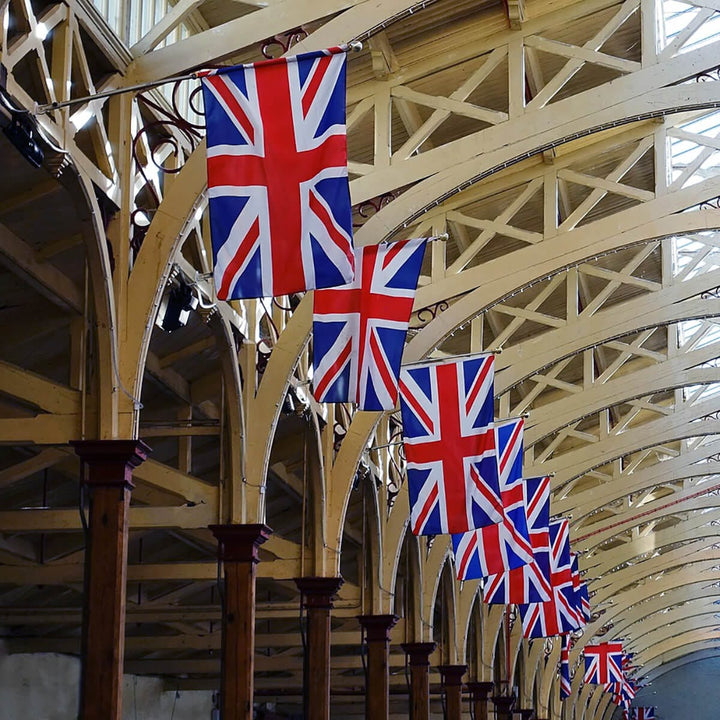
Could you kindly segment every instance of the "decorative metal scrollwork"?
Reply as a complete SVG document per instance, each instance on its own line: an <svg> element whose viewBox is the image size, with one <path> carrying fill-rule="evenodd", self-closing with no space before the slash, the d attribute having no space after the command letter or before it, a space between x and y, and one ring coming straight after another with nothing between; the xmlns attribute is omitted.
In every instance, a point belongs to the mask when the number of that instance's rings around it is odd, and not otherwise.
<svg viewBox="0 0 720 720"><path fill-rule="evenodd" d="M720 78L720 66L714 68L697 74L694 78L696 82L717 82Z"/></svg>
<svg viewBox="0 0 720 720"><path fill-rule="evenodd" d="M713 198L704 201L699 204L699 209L720 209L720 196Z"/></svg>
<svg viewBox="0 0 720 720"><path fill-rule="evenodd" d="M353 228L360 228L367 220L378 212L398 196L395 192L390 191L381 195L358 204L352 208L353 214Z"/></svg>
<svg viewBox="0 0 720 720"><path fill-rule="evenodd" d="M550 637L545 639L543 649L543 653L545 662L547 662L552 653L554 646L554 638Z"/></svg>
<svg viewBox="0 0 720 720"><path fill-rule="evenodd" d="M700 296L701 299L720 299L720 286L707 290L701 293Z"/></svg>
<svg viewBox="0 0 720 720"><path fill-rule="evenodd" d="M448 309L449 305L447 301L443 300L434 305L423 308L417 311L417 318L419 322L425 324L433 320L441 313Z"/></svg>
<svg viewBox="0 0 720 720"><path fill-rule="evenodd" d="M148 168L153 167L152 174L166 173L175 174L180 172L189 154L195 149L202 138L205 127L203 123L193 122L183 116L180 106L180 95L181 81L176 81L173 86L170 96L170 109L143 93L138 94L136 98L141 113L150 114L153 118L140 127L132 140L132 154L135 166L144 180L144 185L140 193L138 206L131 215L131 247L137 253L142 245L149 223L148 217L159 206L161 198L148 172ZM187 101L189 110L199 116L204 114L202 109L197 104L200 87L196 87L190 94ZM141 157L140 147L143 139L147 145L148 153L147 157ZM168 167L167 161L170 156L173 160L172 167ZM163 160L159 156L167 150Z"/></svg>
<svg viewBox="0 0 720 720"><path fill-rule="evenodd" d="M274 59L286 54L291 47L307 37L309 33L302 27L298 27L270 37L262 41L261 46L261 52L264 57L268 59Z"/></svg>

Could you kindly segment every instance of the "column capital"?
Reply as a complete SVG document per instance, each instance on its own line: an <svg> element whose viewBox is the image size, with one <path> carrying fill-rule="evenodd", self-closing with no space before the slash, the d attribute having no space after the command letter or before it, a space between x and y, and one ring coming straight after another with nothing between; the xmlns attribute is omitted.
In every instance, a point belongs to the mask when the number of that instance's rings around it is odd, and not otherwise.
<svg viewBox="0 0 720 720"><path fill-rule="evenodd" d="M221 561L228 562L250 562L255 563L259 562L258 553L259 546L268 540L272 533L271 529L263 524L220 524L207 526L218 541L218 556Z"/></svg>
<svg viewBox="0 0 720 720"><path fill-rule="evenodd" d="M429 657L436 648L436 642L419 642L415 643L404 643L400 645L409 658L409 664L412 666L425 666L429 667Z"/></svg>
<svg viewBox="0 0 720 720"><path fill-rule="evenodd" d="M334 598L344 581L342 577L303 577L294 579L296 585L303 596L303 606L306 608L324 608L329 609L333 607L333 602Z"/></svg>
<svg viewBox="0 0 720 720"><path fill-rule="evenodd" d="M487 696L494 690L494 683L490 681L471 681L466 684L468 689L471 693L473 700L487 700Z"/></svg>
<svg viewBox="0 0 720 720"><path fill-rule="evenodd" d="M504 695L500 695L496 696L492 696L492 700L496 707L497 708L502 710L508 712L513 709L516 698L512 695L508 696Z"/></svg>
<svg viewBox="0 0 720 720"><path fill-rule="evenodd" d="M142 440L78 440L70 442L76 453L87 465L88 470L87 475L80 480L89 486L112 486L133 488L132 471L146 460L151 450Z"/></svg>
<svg viewBox="0 0 720 720"><path fill-rule="evenodd" d="M363 628L365 629L368 642L385 641L390 641L389 630L395 626L399 618L393 614L381 614L379 615L364 615L358 616L358 620Z"/></svg>
<svg viewBox="0 0 720 720"><path fill-rule="evenodd" d="M462 686L462 678L467 670L468 665L440 665L438 669L442 677L442 682L445 687L453 687Z"/></svg>

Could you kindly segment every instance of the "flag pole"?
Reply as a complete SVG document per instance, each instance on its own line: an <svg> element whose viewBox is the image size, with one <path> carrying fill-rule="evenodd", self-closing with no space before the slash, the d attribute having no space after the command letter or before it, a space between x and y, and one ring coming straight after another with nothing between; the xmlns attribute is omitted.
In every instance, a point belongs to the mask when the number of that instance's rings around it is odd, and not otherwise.
<svg viewBox="0 0 720 720"><path fill-rule="evenodd" d="M506 668L507 687L508 697L512 695L511 672L511 668L510 651L511 647L510 636L510 605L507 603L505 611L505 642Z"/></svg>
<svg viewBox="0 0 720 720"><path fill-rule="evenodd" d="M36 116L69 106L91 102L131 92L136 92L155 88L170 83L200 78L207 74L207 71L195 71L190 73L158 80L113 89L82 97L70 99L65 101L42 104L35 104L34 109L29 113ZM345 52L362 50L363 44L359 41L352 42L338 46Z"/></svg>
<svg viewBox="0 0 720 720"><path fill-rule="evenodd" d="M481 352L475 352L456 355L452 355L445 357L426 358L401 365L403 368L426 365L433 363L438 363L447 362L449 363L467 359L485 357L493 355L499 355L502 351L502 347Z"/></svg>

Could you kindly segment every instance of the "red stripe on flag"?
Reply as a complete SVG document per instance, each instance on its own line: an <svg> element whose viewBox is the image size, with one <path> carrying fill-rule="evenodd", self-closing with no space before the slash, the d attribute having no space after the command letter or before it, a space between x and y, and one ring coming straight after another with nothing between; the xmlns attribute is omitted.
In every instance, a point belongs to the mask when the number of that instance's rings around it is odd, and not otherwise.
<svg viewBox="0 0 720 720"><path fill-rule="evenodd" d="M327 388L335 379L337 374L347 361L350 355L351 349L351 343L348 342L333 365L329 368L318 385L314 387L314 394L318 397L322 397Z"/></svg>
<svg viewBox="0 0 720 720"><path fill-rule="evenodd" d="M302 106L303 112L306 116L315 98L331 60L331 56L324 56L315 61L311 78L309 83L302 96Z"/></svg>
<svg viewBox="0 0 720 720"><path fill-rule="evenodd" d="M413 530L414 534L418 534L424 524L433 507L438 496L438 488L437 484L434 484L433 488L428 496Z"/></svg>
<svg viewBox="0 0 720 720"><path fill-rule="evenodd" d="M230 116L237 120L245 132L251 144L255 142L254 128L247 116L246 112L237 100L230 90L226 82L226 76L222 75L208 76L206 80L216 91L227 105Z"/></svg>
<svg viewBox="0 0 720 720"><path fill-rule="evenodd" d="M247 234L241 243L238 249L231 261L227 266L217 293L218 299L226 300L231 289L230 285L237 272L245 260L259 236L259 219L256 218Z"/></svg>

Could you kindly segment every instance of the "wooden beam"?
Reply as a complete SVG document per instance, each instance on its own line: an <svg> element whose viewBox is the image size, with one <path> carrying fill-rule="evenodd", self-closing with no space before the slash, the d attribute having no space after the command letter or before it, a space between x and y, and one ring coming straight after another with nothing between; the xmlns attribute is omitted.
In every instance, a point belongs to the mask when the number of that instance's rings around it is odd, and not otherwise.
<svg viewBox="0 0 720 720"><path fill-rule="evenodd" d="M76 414L80 412L80 395L79 391L7 362L0 360L0 392L33 405L48 413L67 414Z"/></svg>
<svg viewBox="0 0 720 720"><path fill-rule="evenodd" d="M149 459L134 471L134 478L146 484L180 496L196 504L203 504L217 508L218 496L218 487L176 469L163 463Z"/></svg>
<svg viewBox="0 0 720 720"><path fill-rule="evenodd" d="M40 445L60 445L65 444L81 436L81 416L77 414L58 415L54 414L41 414L33 417L13 418L0 418L0 442L7 443L34 443ZM92 424L92 417L87 417L88 427Z"/></svg>
<svg viewBox="0 0 720 720"><path fill-rule="evenodd" d="M219 605L178 605L156 604L150 602L140 605L129 603L127 607L127 624L144 623L194 623L221 620L221 613ZM12 607L0 607L0 625L18 626L23 625L56 625L79 624L82 618L82 608L59 608L37 607L30 608ZM300 603L296 602L257 602L256 619L297 618ZM354 601L336 601L334 615L353 619L359 611L359 604Z"/></svg>
<svg viewBox="0 0 720 720"><path fill-rule="evenodd" d="M131 52L135 58L149 52L177 27L180 23L200 5L202 4L204 0L179 0L176 4L170 7L164 15L136 44L132 46Z"/></svg>
<svg viewBox="0 0 720 720"><path fill-rule="evenodd" d="M0 471L0 488L5 488L30 476L36 473L53 466L62 459L66 457L66 453L60 450L48 448L34 456L11 466Z"/></svg>
<svg viewBox="0 0 720 720"><path fill-rule="evenodd" d="M130 530L141 530L163 528L203 528L217 520L217 508L209 505L196 505L194 506L148 507L133 506L129 510ZM0 511L0 532L19 533L34 533L77 530L81 527L79 515L77 509L25 509L27 510Z"/></svg>
<svg viewBox="0 0 720 720"><path fill-rule="evenodd" d="M221 646L221 632L208 633L144 636L126 636L125 647L127 652L161 652L165 650L219 650ZM4 640L9 653L33 653L52 652L70 654L79 653L80 638L68 637L16 637ZM291 633L258 633L255 637L255 648L298 648L301 644L300 632ZM336 645L360 645L360 629L356 632L334 632L332 639Z"/></svg>
<svg viewBox="0 0 720 720"><path fill-rule="evenodd" d="M167 563L152 563L128 565L128 582L150 582L189 581L214 581L217 577L217 562L169 562ZM19 585L63 585L83 582L83 566L79 564L66 564L58 563L44 565L0 566L0 584ZM261 561L258 565L258 577L289 580L298 575L300 569L299 560L278 560Z"/></svg>
<svg viewBox="0 0 720 720"><path fill-rule="evenodd" d="M53 178L48 177L33 184L31 188L2 199L0 202L0 216L6 214L10 211L15 211L53 192L60 190L62 186Z"/></svg>
<svg viewBox="0 0 720 720"><path fill-rule="evenodd" d="M69 278L48 262L43 262L37 255L34 250L4 225L0 223L0 261L12 272L24 278L39 292L52 302L64 308L82 313L83 305L83 300L81 291Z"/></svg>
<svg viewBox="0 0 720 720"><path fill-rule="evenodd" d="M178 350L167 354L158 359L160 368L166 368L178 361L197 354L208 349L214 348L216 343L214 336L210 336L184 346Z"/></svg>

